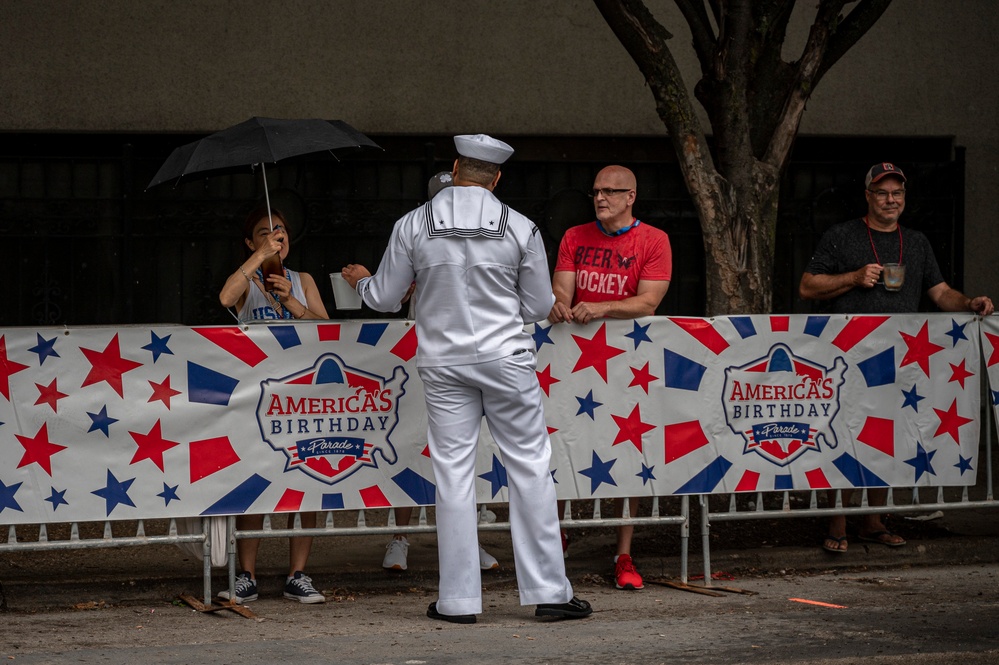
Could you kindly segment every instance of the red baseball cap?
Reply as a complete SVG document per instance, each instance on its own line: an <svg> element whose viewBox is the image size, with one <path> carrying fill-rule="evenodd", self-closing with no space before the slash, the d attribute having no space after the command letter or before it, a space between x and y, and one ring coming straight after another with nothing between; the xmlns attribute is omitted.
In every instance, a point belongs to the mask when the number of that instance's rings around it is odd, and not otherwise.
<svg viewBox="0 0 999 665"><path fill-rule="evenodd" d="M886 177L892 176L898 178L904 183L906 178L902 171L891 163L886 162L873 165L866 174L865 183L865 187L869 188L872 183L876 183Z"/></svg>

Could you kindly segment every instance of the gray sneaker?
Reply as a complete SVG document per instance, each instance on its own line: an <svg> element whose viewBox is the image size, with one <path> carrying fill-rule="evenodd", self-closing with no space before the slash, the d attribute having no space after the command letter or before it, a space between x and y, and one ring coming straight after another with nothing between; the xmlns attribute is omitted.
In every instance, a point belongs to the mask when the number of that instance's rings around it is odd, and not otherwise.
<svg viewBox="0 0 999 665"><path fill-rule="evenodd" d="M288 577L284 592L284 598L297 601L308 604L317 603L324 603L326 600L325 596L313 587L311 578L307 576L301 571L296 571L294 576Z"/></svg>
<svg viewBox="0 0 999 665"><path fill-rule="evenodd" d="M258 600L258 594L256 580L251 578L249 573L245 571L239 574L235 580L235 587L234 602L238 604ZM223 590L218 593L218 597L224 600L230 600L230 595L229 590Z"/></svg>

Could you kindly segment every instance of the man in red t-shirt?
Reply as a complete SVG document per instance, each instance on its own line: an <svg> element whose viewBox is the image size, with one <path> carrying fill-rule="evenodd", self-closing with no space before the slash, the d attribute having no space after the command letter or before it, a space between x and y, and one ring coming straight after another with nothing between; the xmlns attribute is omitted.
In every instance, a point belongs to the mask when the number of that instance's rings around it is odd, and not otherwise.
<svg viewBox="0 0 999 665"><path fill-rule="evenodd" d="M573 322L584 324L598 318L629 319L653 315L667 291L671 277L672 262L669 238L663 231L643 224L631 214L636 195L636 179L632 171L621 166L608 166L597 174L591 191L596 215L595 222L570 228L561 240L553 281L553 290L557 300L548 318L552 323ZM631 544L634 526L618 526L615 562L615 582L618 589L637 590L645 586L631 559ZM629 515L636 516L638 508L638 498L630 498ZM616 515L623 516L625 500L616 500ZM559 514L564 514L564 503L560 501ZM563 533L563 548L567 541Z"/></svg>

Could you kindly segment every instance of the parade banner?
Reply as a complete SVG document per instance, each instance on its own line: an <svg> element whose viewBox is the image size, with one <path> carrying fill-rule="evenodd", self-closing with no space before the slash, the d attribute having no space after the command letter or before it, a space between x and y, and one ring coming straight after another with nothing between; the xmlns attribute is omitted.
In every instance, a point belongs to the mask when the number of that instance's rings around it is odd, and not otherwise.
<svg viewBox="0 0 999 665"><path fill-rule="evenodd" d="M381 321L275 322L223 327L145 326L106 328L21 328L0 330L0 524L37 523L432 505L436 493L427 444L423 389L415 364L417 341L412 321ZM530 324L553 449L551 472L560 498L581 498L887 486L971 485L977 468L980 376L979 322L970 315L906 315L902 316L773 316L607 320L584 325ZM506 474L501 455L485 429L478 453L478 501L506 502ZM995 365L995 324L988 321L983 344Z"/></svg>
<svg viewBox="0 0 999 665"><path fill-rule="evenodd" d="M973 315L795 316L780 315L704 318L651 318L622 322L604 321L581 326L537 326L534 335L539 352L539 379L549 398L546 415L553 444L555 476L560 497L665 495L892 486L974 485L980 426L979 323Z"/></svg>
<svg viewBox="0 0 999 665"><path fill-rule="evenodd" d="M982 320L981 324L982 336L982 349L985 358L989 392L989 399L992 409L992 420L994 428L993 433L999 437L999 315L994 315Z"/></svg>

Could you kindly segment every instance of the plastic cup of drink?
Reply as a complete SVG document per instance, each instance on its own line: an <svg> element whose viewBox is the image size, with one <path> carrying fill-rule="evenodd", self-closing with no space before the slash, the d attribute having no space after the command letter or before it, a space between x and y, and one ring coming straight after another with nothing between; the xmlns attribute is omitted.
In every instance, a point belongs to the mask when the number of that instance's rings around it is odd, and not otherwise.
<svg viewBox="0 0 999 665"><path fill-rule="evenodd" d="M883 265L883 279L886 290L891 291L899 291L903 285L905 277L905 268L904 264L896 263L887 263Z"/></svg>
<svg viewBox="0 0 999 665"><path fill-rule="evenodd" d="M349 283L345 280L340 272L330 273L333 289L336 308L339 310L357 310L361 308L362 300L356 290L350 287Z"/></svg>

